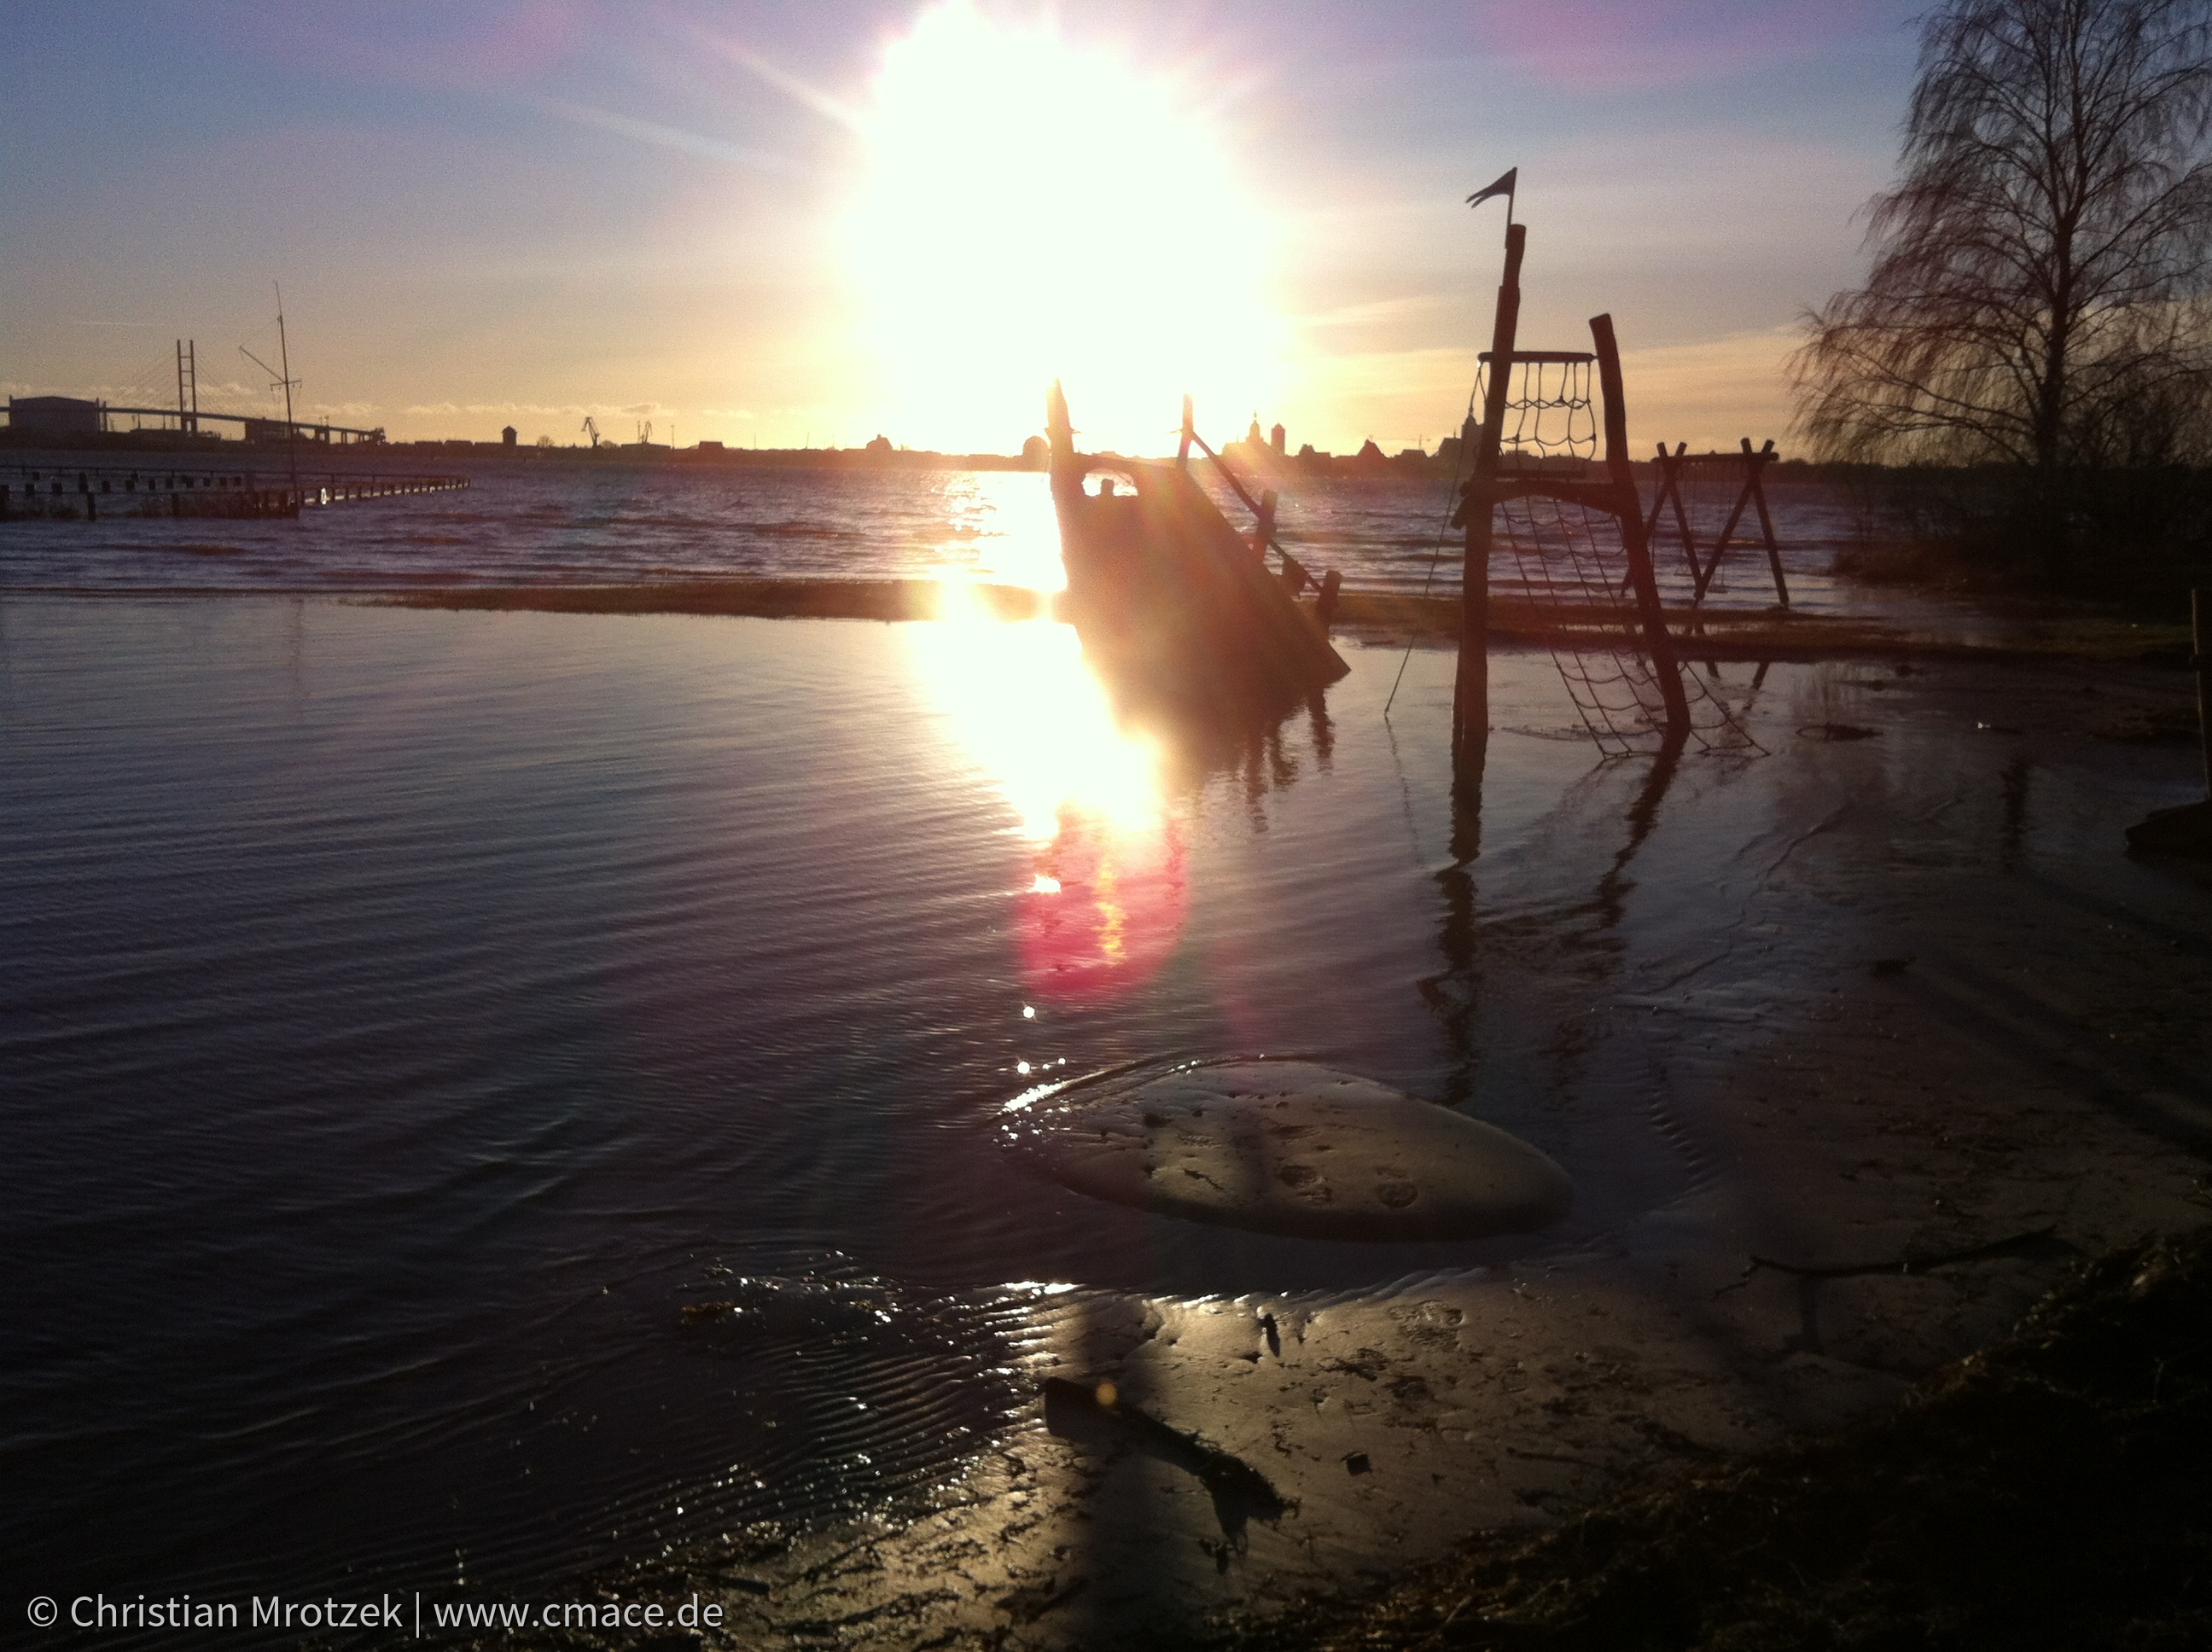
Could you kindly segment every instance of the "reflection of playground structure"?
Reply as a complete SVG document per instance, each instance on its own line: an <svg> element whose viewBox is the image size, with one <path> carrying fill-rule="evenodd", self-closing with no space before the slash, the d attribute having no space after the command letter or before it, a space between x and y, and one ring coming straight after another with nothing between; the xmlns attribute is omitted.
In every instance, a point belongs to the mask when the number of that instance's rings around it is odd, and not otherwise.
<svg viewBox="0 0 2212 1652"><path fill-rule="evenodd" d="M1654 829L1685 759L1685 743L1670 740L1656 752L1625 813L1621 835L1586 898L1551 904L1511 917L1486 916L1480 906L1474 868L1481 850L1481 801L1479 794L1457 796L1453 804L1450 864L1437 874L1443 909L1437 932L1443 968L1417 983L1424 1000L1442 1025L1453 1067L1442 1099L1456 1107L1470 1100L1483 1056L1481 987L1488 948L1494 943L1527 940L1555 957L1585 955L1601 961L1608 974L1634 881L1630 868ZM1719 662L1705 662L1705 690L1736 721L1744 723L1766 679L1771 662L1759 661L1733 706ZM1737 762L1759 748L1747 746L1741 754L1705 753L1699 761ZM1607 759L1590 772L1593 782L1632 759ZM1562 806L1562 814L1572 812L1577 787Z"/></svg>

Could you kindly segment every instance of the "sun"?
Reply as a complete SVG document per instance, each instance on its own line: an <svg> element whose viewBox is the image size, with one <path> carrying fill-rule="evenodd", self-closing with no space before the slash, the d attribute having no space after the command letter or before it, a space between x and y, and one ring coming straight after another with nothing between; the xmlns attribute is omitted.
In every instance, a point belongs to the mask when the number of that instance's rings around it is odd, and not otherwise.
<svg viewBox="0 0 2212 1652"><path fill-rule="evenodd" d="M848 264L864 304L886 432L911 445L953 451L1007 451L1041 424L1047 386L1064 381L1086 447L1150 454L1171 442L1182 393L1198 396L1202 425L1228 430L1272 398L1279 374L1281 322L1264 296L1270 255L1268 224L1229 165L1226 138L1205 113L1200 77L1099 49L1078 49L1048 22L1004 25L963 0L949 0L919 15L908 33L888 45L861 118L866 173L844 222Z"/></svg>

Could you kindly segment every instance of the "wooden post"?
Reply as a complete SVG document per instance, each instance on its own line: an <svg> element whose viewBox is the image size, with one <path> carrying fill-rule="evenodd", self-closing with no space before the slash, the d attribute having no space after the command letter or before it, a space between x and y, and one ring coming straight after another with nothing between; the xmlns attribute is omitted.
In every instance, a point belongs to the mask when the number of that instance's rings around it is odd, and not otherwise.
<svg viewBox="0 0 2212 1652"><path fill-rule="evenodd" d="M2197 680L2197 704L2207 798L2197 802L2152 811L2148 817L2127 829L2125 835L2131 852L2179 854L2212 861L2212 590L2196 588L2191 591L2191 664Z"/></svg>
<svg viewBox="0 0 2212 1652"><path fill-rule="evenodd" d="M1666 747L1678 747L1687 738L1690 725L1686 698L1662 612L1644 530L1643 513L1629 460L1622 374L1610 313L1592 318L1589 323L1597 356L1603 403L1606 461L1617 496L1616 513L1647 645L1667 713Z"/></svg>
<svg viewBox="0 0 2212 1652"><path fill-rule="evenodd" d="M1670 456L1663 441L1656 444L1656 459L1662 483L1644 523L1647 548L1656 544L1657 521L1663 506L1670 503L1689 571L1694 583L1701 574L1692 532L1680 489L1687 442L1678 442L1674 452Z"/></svg>
<svg viewBox="0 0 2212 1652"><path fill-rule="evenodd" d="M1255 527L1249 539L1255 560L1264 562L1267 551L1274 537L1278 496L1276 490L1268 489L1262 492L1255 515Z"/></svg>
<svg viewBox="0 0 2212 1652"><path fill-rule="evenodd" d="M1066 402L1060 383L1054 380L1048 393L1048 482L1057 510L1065 513L1082 493L1083 471L1073 443L1073 434ZM422 479L410 479L409 491L425 491Z"/></svg>
<svg viewBox="0 0 2212 1652"><path fill-rule="evenodd" d="M1462 798L1478 796L1486 763L1488 721L1487 641L1489 563L1492 544L1494 497L1504 411L1517 332L1520 270L1527 242L1525 225L1511 224L1507 230L1504 276L1498 292L1482 425L1462 507L1464 538L1462 626L1455 688L1452 739L1454 790Z"/></svg>
<svg viewBox="0 0 2212 1652"><path fill-rule="evenodd" d="M1186 393L1182 399L1182 422L1177 459L1178 468L1188 469L1191 447L1194 438L1194 413L1193 398Z"/></svg>
<svg viewBox="0 0 2212 1652"><path fill-rule="evenodd" d="M1738 496L1713 546L1703 574L1697 582L1693 596L1693 604L1701 602L1713 575L1717 571L1749 501L1747 490L1740 490ZM1748 438L1742 440L1745 451L1748 453Z"/></svg>
<svg viewBox="0 0 2212 1652"><path fill-rule="evenodd" d="M1763 491L1763 469L1776 458L1773 440L1767 439L1758 453L1751 456L1752 472L1749 485L1757 512L1780 604L1785 609L1790 603L1779 554L1778 544ZM1750 455L1749 438L1741 439L1744 451Z"/></svg>
<svg viewBox="0 0 2212 1652"><path fill-rule="evenodd" d="M2212 795L2212 592L2200 588L2191 590L2192 662L2196 672L2201 744L2209 797Z"/></svg>

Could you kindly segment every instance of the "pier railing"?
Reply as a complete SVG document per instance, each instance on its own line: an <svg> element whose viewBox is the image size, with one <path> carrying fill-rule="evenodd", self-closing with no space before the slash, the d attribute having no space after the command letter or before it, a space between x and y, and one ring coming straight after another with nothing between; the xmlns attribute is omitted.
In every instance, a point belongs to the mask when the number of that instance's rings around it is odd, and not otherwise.
<svg viewBox="0 0 2212 1652"><path fill-rule="evenodd" d="M467 489L471 481L461 476L332 472L314 476L264 472L219 465L162 466L80 466L30 464L0 467L0 521L30 519L98 519L102 515L250 518L298 516L302 511L354 501Z"/></svg>

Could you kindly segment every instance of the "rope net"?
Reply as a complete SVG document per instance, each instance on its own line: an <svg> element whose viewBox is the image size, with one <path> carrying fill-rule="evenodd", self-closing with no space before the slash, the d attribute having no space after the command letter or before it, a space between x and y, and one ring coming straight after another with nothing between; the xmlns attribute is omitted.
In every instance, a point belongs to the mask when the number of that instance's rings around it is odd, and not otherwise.
<svg viewBox="0 0 2212 1652"><path fill-rule="evenodd" d="M1493 569L1500 568L1495 553L1505 552L1520 597L1535 610L1554 664L1594 741L1607 756L1657 750L1667 735L1666 700L1629 576L1629 563L1617 516L1597 503L1525 492L1492 506ZM1593 358L1565 353L1512 362L1502 420L1498 481L1504 489L1529 482L1604 484L1611 478L1599 460L1600 424L1592 392ZM1694 673L1676 666L1691 715L1688 737L1700 750L1749 750L1756 747L1734 711Z"/></svg>

